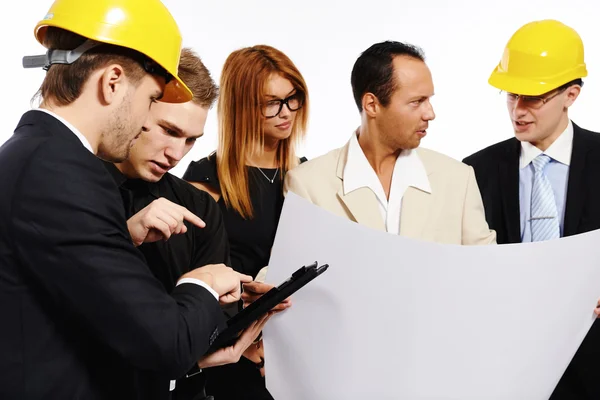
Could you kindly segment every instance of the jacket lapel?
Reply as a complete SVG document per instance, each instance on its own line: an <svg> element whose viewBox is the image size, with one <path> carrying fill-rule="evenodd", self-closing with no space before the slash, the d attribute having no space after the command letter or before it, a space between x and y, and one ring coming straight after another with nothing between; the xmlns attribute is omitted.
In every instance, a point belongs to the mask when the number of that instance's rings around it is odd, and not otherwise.
<svg viewBox="0 0 600 400"><path fill-rule="evenodd" d="M521 243L520 214L519 187L519 158L521 149L520 142L516 139L511 139L508 144L504 158L499 162L499 180L502 208L505 216L504 220L508 243Z"/></svg>
<svg viewBox="0 0 600 400"><path fill-rule="evenodd" d="M402 200L401 216L400 221L400 235L416 239L433 239L427 237L425 229L429 224L432 213L432 209L433 195L419 189L412 187L408 187ZM428 171L428 177L431 175Z"/></svg>
<svg viewBox="0 0 600 400"><path fill-rule="evenodd" d="M566 198L563 236L568 236L577 234L582 211L585 204L586 192L585 194L586 187L585 172L586 157L590 148L586 143L584 133L582 129L573 123L573 144L567 186L567 194Z"/></svg>
<svg viewBox="0 0 600 400"><path fill-rule="evenodd" d="M374 193L369 188L361 188L344 195L342 188L338 193L338 196L350 213L356 222L374 229L385 231L385 225L380 212L378 201Z"/></svg>
<svg viewBox="0 0 600 400"><path fill-rule="evenodd" d="M378 201L374 193L369 188L360 188L344 195L343 184L343 176L344 170L347 160L349 145L349 141L340 152L337 167L337 176L342 182L341 188L336 195L345 206L356 222L374 229L385 231L385 225L379 209Z"/></svg>
<svg viewBox="0 0 600 400"><path fill-rule="evenodd" d="M418 239L435 239L428 235L436 232L428 232L426 229L432 216L433 194L413 187L408 187L403 196L402 201L400 221L400 228L399 233L403 236ZM435 172L435 166L427 162L427 158L417 149L417 153L426 171L428 178L431 184L431 177Z"/></svg>

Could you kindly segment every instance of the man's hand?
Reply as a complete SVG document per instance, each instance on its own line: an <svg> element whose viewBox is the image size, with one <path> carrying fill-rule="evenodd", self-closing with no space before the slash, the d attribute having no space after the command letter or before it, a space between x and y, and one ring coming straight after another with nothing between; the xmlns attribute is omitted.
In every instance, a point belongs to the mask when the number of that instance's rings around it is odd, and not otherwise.
<svg viewBox="0 0 600 400"><path fill-rule="evenodd" d="M180 279L187 278L199 279L212 288L219 295L219 300L222 305L232 303L240 300L242 284L252 282L252 277L247 275L242 274L223 264L210 264L190 271L183 275Z"/></svg>
<svg viewBox="0 0 600 400"><path fill-rule="evenodd" d="M251 304L275 286L269 284L253 281L255 282L245 283L243 286L243 292L241 297L244 303L243 306L246 307ZM291 299L292 298L288 298L283 301L274 307L271 311L278 312L282 311L292 306Z"/></svg>
<svg viewBox="0 0 600 400"><path fill-rule="evenodd" d="M255 343L254 343L246 349L242 356L254 363L259 370L263 378L265 376L264 359L264 348L262 339Z"/></svg>
<svg viewBox="0 0 600 400"><path fill-rule="evenodd" d="M268 313L248 327L241 335L233 346L226 347L204 357L198 361L198 366L201 368L205 368L217 366L234 363L237 363L246 349L250 346L259 334L270 317L272 313Z"/></svg>
<svg viewBox="0 0 600 400"><path fill-rule="evenodd" d="M172 234L182 234L188 231L184 223L184 219L201 228L205 228L205 222L187 209L164 198L159 198L151 203L132 217L127 221L128 229L133 241L134 245L138 246L145 242L154 242L162 239L166 240L170 238Z"/></svg>
<svg viewBox="0 0 600 400"><path fill-rule="evenodd" d="M600 299L598 299L596 308L594 310L595 314L596 312L597 318L600 317Z"/></svg>

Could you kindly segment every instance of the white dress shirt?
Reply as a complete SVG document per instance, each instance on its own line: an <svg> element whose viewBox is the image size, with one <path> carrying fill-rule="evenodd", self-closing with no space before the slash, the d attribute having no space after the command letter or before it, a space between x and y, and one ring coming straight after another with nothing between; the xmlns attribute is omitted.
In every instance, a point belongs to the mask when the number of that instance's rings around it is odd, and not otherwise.
<svg viewBox="0 0 600 400"><path fill-rule="evenodd" d="M389 199L385 196L385 191L375 171L369 163L358 141L357 135L355 132L350 139L347 160L343 175L343 185L344 195L360 188L366 187L373 191L378 200L379 207L387 232L394 234L399 234L402 199L407 188L411 186L431 194L431 188L424 165L415 150L403 150L397 158L393 171L389 195Z"/></svg>
<svg viewBox="0 0 600 400"><path fill-rule="evenodd" d="M535 173L532 161L539 155L543 153L552 159L545 168L544 172L549 181L553 191L559 218L560 237L563 237L565 208L569 170L573 143L573 126L570 120L568 125L561 135L556 139L546 151L541 150L535 146L528 142L521 142L521 146L519 176L519 201L520 215L521 237L521 242L531 242L531 223L530 219L531 211L531 200L533 184L533 178Z"/></svg>

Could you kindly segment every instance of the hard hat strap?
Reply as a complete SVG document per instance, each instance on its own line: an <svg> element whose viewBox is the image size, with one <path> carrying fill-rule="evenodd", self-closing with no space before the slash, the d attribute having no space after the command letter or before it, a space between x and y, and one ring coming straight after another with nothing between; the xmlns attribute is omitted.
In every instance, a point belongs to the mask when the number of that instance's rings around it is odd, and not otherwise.
<svg viewBox="0 0 600 400"><path fill-rule="evenodd" d="M87 40L83 44L72 50L65 50L49 49L46 54L33 56L23 56L23 68L42 68L47 71L52 64L71 64L81 57L87 51L102 44L91 40Z"/></svg>
<svg viewBox="0 0 600 400"><path fill-rule="evenodd" d="M51 49L47 50L46 54L31 56L24 56L22 63L24 68L42 68L47 71L52 64L72 64L86 52L96 47L105 44L91 40L86 40L83 44L72 50L65 50ZM168 84L174 77L157 63L148 57L140 53L135 52L138 56L133 58L143 67L145 71L153 75L162 76Z"/></svg>

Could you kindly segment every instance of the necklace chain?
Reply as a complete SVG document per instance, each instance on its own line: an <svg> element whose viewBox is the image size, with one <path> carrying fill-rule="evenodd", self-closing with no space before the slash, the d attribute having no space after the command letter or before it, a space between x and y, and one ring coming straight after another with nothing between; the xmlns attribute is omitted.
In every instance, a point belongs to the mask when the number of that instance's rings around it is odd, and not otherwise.
<svg viewBox="0 0 600 400"><path fill-rule="evenodd" d="M273 176L273 178L269 178L262 170L262 168L258 167L257 167L261 173L267 180L268 181L272 184L273 184L276 176L277 176L279 170L279 166L276 170Z"/></svg>

